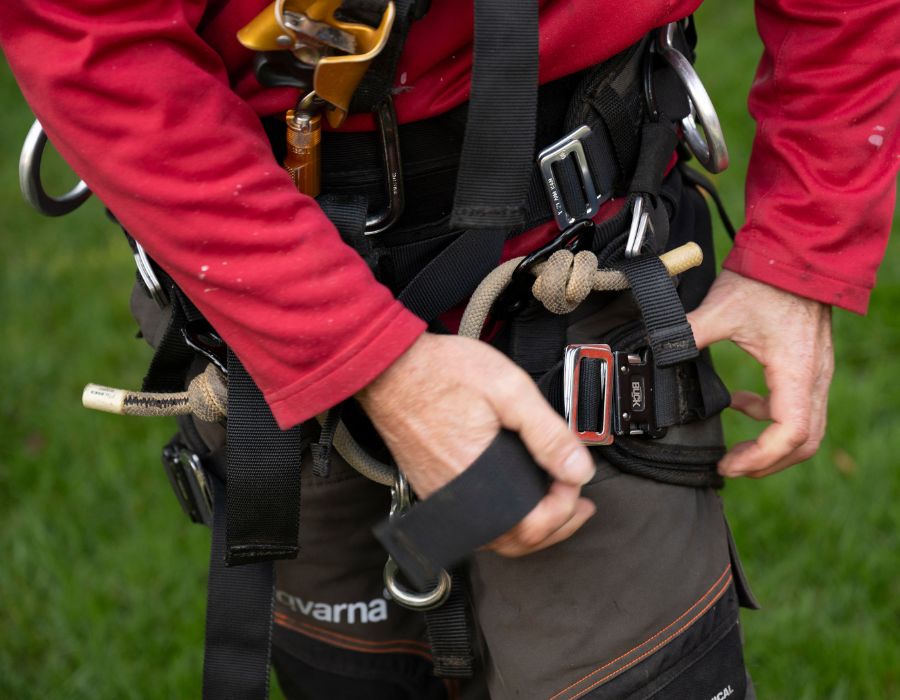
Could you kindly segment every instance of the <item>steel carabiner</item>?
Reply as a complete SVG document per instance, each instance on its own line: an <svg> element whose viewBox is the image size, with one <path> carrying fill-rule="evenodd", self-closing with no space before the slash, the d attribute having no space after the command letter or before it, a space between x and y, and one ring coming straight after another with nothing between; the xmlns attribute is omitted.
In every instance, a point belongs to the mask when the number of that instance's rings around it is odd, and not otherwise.
<svg viewBox="0 0 900 700"><path fill-rule="evenodd" d="M44 188L41 176L41 168L43 153L48 140L46 133L39 121L35 120L24 141L19 162L19 180L22 197L40 214L51 217L57 217L67 215L82 205L91 195L91 191L83 180L68 192L58 197L49 195Z"/></svg>
<svg viewBox="0 0 900 700"><path fill-rule="evenodd" d="M424 592L415 592L402 585L399 580L399 567L390 555L384 567L383 575L385 586L394 601L403 607L411 610L423 612L435 609L444 604L449 596L452 588L452 580L448 572L442 569L432 590ZM412 499L409 484L403 472L397 469L394 483L391 489L391 505L389 518L393 519L399 517L411 507Z"/></svg>
<svg viewBox="0 0 900 700"><path fill-rule="evenodd" d="M675 45L676 32L679 28L679 22L672 22L659 29L656 39L651 48L663 58L673 70L685 88L691 113L681 120L684 137L689 149L703 167L712 173L719 173L726 169L729 163L727 147L719 119L710 97L692 64ZM652 85L652 73L649 62L645 62L644 86L648 105L651 111L655 110L655 98Z"/></svg>

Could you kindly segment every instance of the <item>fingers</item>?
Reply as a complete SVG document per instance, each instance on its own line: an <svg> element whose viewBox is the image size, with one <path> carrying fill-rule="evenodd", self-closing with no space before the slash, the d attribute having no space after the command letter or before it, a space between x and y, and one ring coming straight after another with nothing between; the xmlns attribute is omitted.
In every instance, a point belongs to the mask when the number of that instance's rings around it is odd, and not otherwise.
<svg viewBox="0 0 900 700"><path fill-rule="evenodd" d="M813 376L814 368L785 364L767 368L767 381L773 393L767 398L750 392L734 392L732 407L754 419L773 421L756 440L735 445L719 463L719 473L730 477L749 476L756 478L771 474L808 459L817 451L825 431L828 384L831 377Z"/></svg>
<svg viewBox="0 0 900 700"><path fill-rule="evenodd" d="M565 422L552 408L542 395L535 384L522 372L517 371L515 377L504 377L503 388L492 394L493 406L503 426L518 433L536 462L557 480L565 484L579 487L594 478L595 466L588 450L569 429Z"/></svg>
<svg viewBox="0 0 900 700"><path fill-rule="evenodd" d="M559 482L554 482L546 495L524 519L513 528L490 544L488 548L504 556L515 557L526 555L551 546L568 538L582 526L596 511L595 505L589 499L578 497L579 489Z"/></svg>

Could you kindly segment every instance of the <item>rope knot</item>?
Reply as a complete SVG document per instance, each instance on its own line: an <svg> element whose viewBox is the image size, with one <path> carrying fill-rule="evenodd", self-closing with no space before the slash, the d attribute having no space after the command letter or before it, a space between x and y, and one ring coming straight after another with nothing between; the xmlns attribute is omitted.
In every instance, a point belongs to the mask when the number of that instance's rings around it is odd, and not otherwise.
<svg viewBox="0 0 900 700"><path fill-rule="evenodd" d="M532 289L533 295L552 313L563 315L569 313L578 307L591 292L598 263L596 255L590 251L582 251L576 254L564 249L554 252L541 267Z"/></svg>

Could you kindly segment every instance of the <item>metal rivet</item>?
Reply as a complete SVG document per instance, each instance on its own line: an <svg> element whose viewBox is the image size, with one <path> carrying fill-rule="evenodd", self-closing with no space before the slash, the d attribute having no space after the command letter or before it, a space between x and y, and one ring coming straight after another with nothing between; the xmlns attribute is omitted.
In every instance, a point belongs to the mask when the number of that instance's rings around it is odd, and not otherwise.
<svg viewBox="0 0 900 700"><path fill-rule="evenodd" d="M630 418L630 414L628 412L624 412L622 415L622 419L627 421Z"/></svg>
<svg viewBox="0 0 900 700"><path fill-rule="evenodd" d="M294 42L291 36L286 34L282 34L276 38L276 42L279 46L288 47L292 47Z"/></svg>

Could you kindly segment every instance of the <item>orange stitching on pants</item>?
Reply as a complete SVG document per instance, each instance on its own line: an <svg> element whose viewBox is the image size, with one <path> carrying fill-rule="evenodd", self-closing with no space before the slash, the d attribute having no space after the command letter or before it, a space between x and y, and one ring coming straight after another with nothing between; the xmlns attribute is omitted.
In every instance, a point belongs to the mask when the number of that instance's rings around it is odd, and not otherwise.
<svg viewBox="0 0 900 700"><path fill-rule="evenodd" d="M657 638L675 625L688 615L721 584L724 577L729 574L731 568L730 563L718 578L706 592L676 619L647 639L614 659L599 667L552 696L549 700L555 700L570 690L624 658ZM695 617L686 625L673 635L668 638L654 649L658 648L666 643L692 623L697 618ZM632 662L624 667L610 674L591 686L591 689L610 676L623 670L634 663ZM715 602L727 588L727 584L732 580L729 575L728 580L712 601Z"/></svg>
<svg viewBox="0 0 900 700"><path fill-rule="evenodd" d="M275 623L296 632L333 646L363 653L381 654L388 653L407 653L417 655L431 661L432 657L427 646L420 648L409 645L418 643L401 640L381 642L371 642L333 633L324 629L285 619L276 618ZM376 648L365 645L374 645Z"/></svg>

